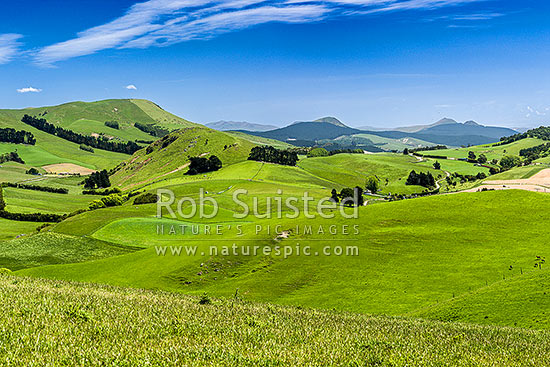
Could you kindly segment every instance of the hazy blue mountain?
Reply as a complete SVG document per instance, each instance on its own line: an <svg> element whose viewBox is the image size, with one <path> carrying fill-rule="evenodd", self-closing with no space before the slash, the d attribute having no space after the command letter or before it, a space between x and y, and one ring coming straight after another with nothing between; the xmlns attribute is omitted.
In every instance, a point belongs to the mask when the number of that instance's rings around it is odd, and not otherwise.
<svg viewBox="0 0 550 367"><path fill-rule="evenodd" d="M349 127L334 117L327 117L309 122L297 122L285 127L263 132L243 131L250 134L292 143L296 142L300 145L313 144L317 141L334 139L344 136L360 134L369 134L385 138L394 139L412 138L444 145L452 146L475 145L486 144L499 141L501 137L513 135L517 132L508 128L484 126L472 121L461 123L449 118L445 118L429 125L422 125L400 128L402 130L362 130Z"/></svg>
<svg viewBox="0 0 550 367"><path fill-rule="evenodd" d="M224 120L215 122L208 123L204 126L220 131L240 130L257 131L267 131L277 129L277 126L271 125L266 125L262 124L245 122L229 121L222 121Z"/></svg>
<svg viewBox="0 0 550 367"><path fill-rule="evenodd" d="M479 124L474 121L468 121L464 123L441 124L422 129L417 133L422 134L451 135L455 136L460 135L466 135L483 136L497 140L501 138L501 137L513 135L517 133L516 131L508 128L500 127L484 126Z"/></svg>
<svg viewBox="0 0 550 367"><path fill-rule="evenodd" d="M325 117L312 121L297 121L291 124L290 126L303 123L305 122L324 123L329 124L340 127L348 128L348 127L335 117Z"/></svg>

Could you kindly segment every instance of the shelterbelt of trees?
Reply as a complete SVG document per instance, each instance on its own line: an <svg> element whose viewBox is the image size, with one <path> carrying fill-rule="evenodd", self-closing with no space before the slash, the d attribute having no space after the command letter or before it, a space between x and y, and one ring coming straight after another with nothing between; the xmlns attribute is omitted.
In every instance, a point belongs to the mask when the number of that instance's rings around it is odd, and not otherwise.
<svg viewBox="0 0 550 367"><path fill-rule="evenodd" d="M3 182L0 186L3 187L9 187L27 190L32 190L37 191L54 193L61 194L68 194L69 190L65 188L60 188L41 186L36 185L26 184L7 182Z"/></svg>
<svg viewBox="0 0 550 367"><path fill-rule="evenodd" d="M119 153L132 154L142 148L134 142L117 142L111 141L104 137L95 138L95 137L83 135L67 129L62 128L48 122L46 119L33 117L28 115L24 115L21 121L26 124L52 135L57 136L61 138L77 144L83 144L90 147Z"/></svg>
<svg viewBox="0 0 550 367"><path fill-rule="evenodd" d="M171 132L170 131L161 127L150 124L145 124L137 122L134 125L136 128L152 136L161 138L169 134Z"/></svg>
<svg viewBox="0 0 550 367"><path fill-rule="evenodd" d="M0 142L4 142L8 143L19 144L35 145L36 141L33 134L24 130L20 131L16 130L12 128L0 128Z"/></svg>
<svg viewBox="0 0 550 367"><path fill-rule="evenodd" d="M296 152L285 150L280 150L275 148L271 146L257 146L252 149L248 158L248 160L260 161L261 162L281 164L282 165L295 166L298 160L298 156Z"/></svg>

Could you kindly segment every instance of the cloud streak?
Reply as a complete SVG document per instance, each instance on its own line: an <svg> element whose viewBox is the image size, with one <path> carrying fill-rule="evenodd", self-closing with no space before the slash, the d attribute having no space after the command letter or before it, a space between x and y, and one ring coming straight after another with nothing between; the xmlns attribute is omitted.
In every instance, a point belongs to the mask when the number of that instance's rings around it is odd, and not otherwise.
<svg viewBox="0 0 550 367"><path fill-rule="evenodd" d="M42 89L40 89L32 87L27 87L25 88L17 89L17 92L20 93L38 93L42 91Z"/></svg>
<svg viewBox="0 0 550 367"><path fill-rule="evenodd" d="M34 56L35 63L45 66L51 65L60 61L91 54L108 49L117 49L159 47L192 40L208 39L223 33L227 33L270 22L293 23L308 23L339 16L350 16L394 11L417 10L430 10L476 2L485 0L281 0L149 0L130 7L124 15L108 23L79 32L75 38L42 48Z"/></svg>
<svg viewBox="0 0 550 367"><path fill-rule="evenodd" d="M10 62L17 53L18 53L18 49L20 45L19 39L22 38L22 35L16 34L0 34L0 64L4 64Z"/></svg>

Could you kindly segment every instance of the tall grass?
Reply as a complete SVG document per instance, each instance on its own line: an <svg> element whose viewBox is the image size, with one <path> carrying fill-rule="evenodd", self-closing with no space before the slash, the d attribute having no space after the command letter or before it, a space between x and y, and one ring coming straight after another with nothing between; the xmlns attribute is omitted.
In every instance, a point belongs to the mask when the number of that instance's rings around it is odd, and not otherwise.
<svg viewBox="0 0 550 367"><path fill-rule="evenodd" d="M202 304L198 298L160 292L15 277L2 275L0 280L0 355L4 364L15 366L57 365L115 365L119 366L172 365L271 366L289 365L312 366L320 365L369 366L548 366L547 356L550 352L550 332L444 323L411 319L379 317L248 303L241 301L213 300L211 304Z"/></svg>

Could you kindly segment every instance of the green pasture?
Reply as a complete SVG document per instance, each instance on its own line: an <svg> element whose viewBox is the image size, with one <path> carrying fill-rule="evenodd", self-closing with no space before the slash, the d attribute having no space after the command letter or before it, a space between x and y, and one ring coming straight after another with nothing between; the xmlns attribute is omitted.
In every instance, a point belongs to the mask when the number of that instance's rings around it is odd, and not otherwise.
<svg viewBox="0 0 550 367"><path fill-rule="evenodd" d="M242 294L234 301L204 298L201 305L198 298L155 291L127 289L70 282L50 281L0 275L0 321L5 330L1 345L3 361L10 366L30 366L36 361L48 365L84 365L88 364L138 366L160 365L165 366L197 365L242 366L298 365L373 366L504 366L508 367L545 365L544 357L549 352L549 332L460 324L452 324L425 320L363 315L252 303L241 300Z"/></svg>

